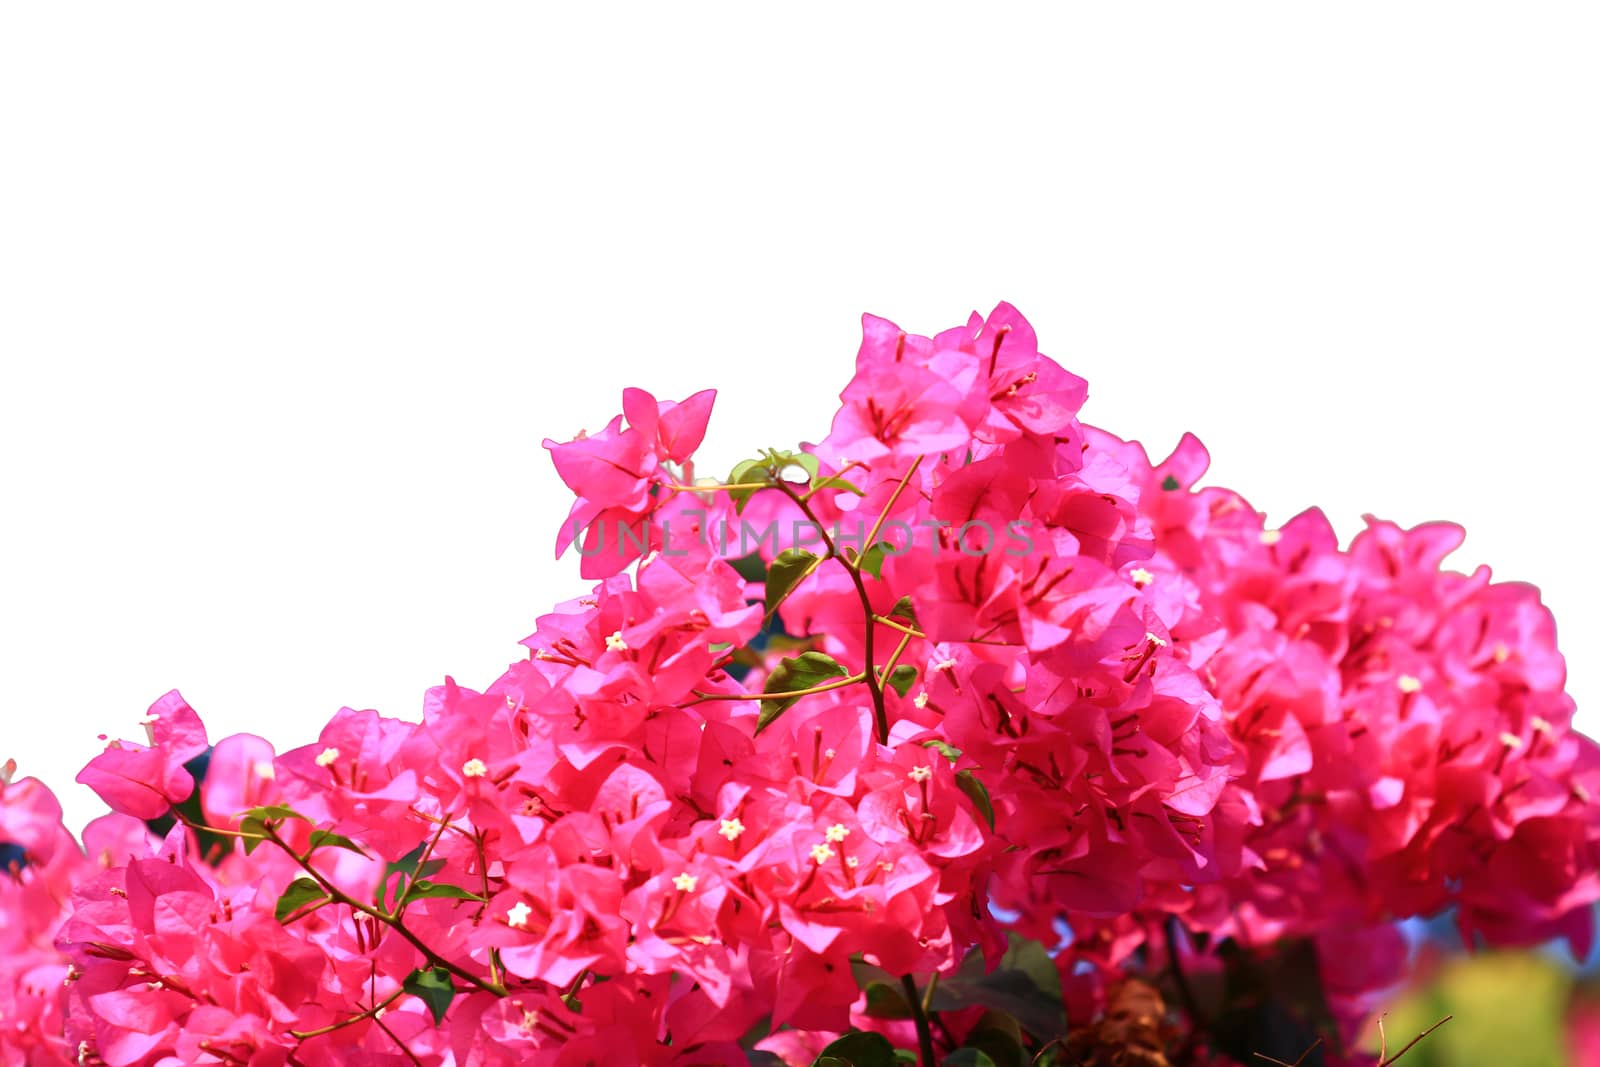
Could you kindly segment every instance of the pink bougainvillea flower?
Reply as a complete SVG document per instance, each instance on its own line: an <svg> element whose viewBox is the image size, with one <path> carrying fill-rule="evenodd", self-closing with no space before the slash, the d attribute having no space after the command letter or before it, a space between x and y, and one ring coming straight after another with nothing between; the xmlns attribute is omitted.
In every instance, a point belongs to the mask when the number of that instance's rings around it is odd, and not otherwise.
<svg viewBox="0 0 1600 1067"><path fill-rule="evenodd" d="M538 617L514 664L470 687L448 676L426 693L420 722L340 708L312 742L283 750L250 733L209 742L198 717L175 691L150 707L145 744L114 740L79 775L114 809L74 840L42 784L0 773L0 1062L43 1066L420 1067L746 1066L751 1045L789 1064L811 1064L836 1039L909 1049L931 1040L942 1063L962 1044L1012 1035L1033 1055L1071 1021L1071 1040L1095 1034L1132 978L1170 989L1173 962L1240 1020L1262 1008L1246 977L1295 961L1306 972L1276 984L1319 991L1328 1036L1348 1039L1405 975L1410 958L1396 920L1453 911L1466 941L1518 946L1558 937L1586 953L1600 896L1600 746L1576 732L1553 620L1532 587L1445 569L1463 531L1443 522L1407 529L1375 519L1345 547L1316 508L1273 526L1236 491L1198 485L1211 457L1189 434L1164 458L1079 420L1086 383L1045 356L1017 309L1005 305L927 337L867 315L854 371L824 440L739 464L734 486L694 478L714 392L670 404L634 388L599 433L544 444L575 499L556 549L578 544L591 589ZM1224 1052L1204 1013L1178 1000L1161 1010L1199 1064L1261 1052L1291 1063L1304 1047ZM924 999L935 1022L920 1033L906 995Z"/></svg>
<svg viewBox="0 0 1600 1067"><path fill-rule="evenodd" d="M680 403L660 403L644 390L630 389L624 391L624 412L595 435L582 434L567 443L545 440L560 477L578 497L557 537L558 556L577 540L582 558L581 572L585 578L602 578L614 574L646 552L653 542L648 520L675 484L693 484L691 456L703 439L716 391L705 390Z"/></svg>
<svg viewBox="0 0 1600 1067"><path fill-rule="evenodd" d="M198 717L175 689L151 705L143 722L150 742L149 746L114 740L80 772L77 781L92 788L115 811L151 820L165 814L172 804L186 800L194 790L194 779L183 765L208 749L205 731Z"/></svg>

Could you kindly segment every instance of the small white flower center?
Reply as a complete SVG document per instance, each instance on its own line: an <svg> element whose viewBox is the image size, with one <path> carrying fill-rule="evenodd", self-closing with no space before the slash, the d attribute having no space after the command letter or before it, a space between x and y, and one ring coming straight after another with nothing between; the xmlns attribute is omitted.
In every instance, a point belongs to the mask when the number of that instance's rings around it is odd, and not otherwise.
<svg viewBox="0 0 1600 1067"><path fill-rule="evenodd" d="M475 757L466 761L462 767L462 774L466 777L482 777L486 775L488 769L485 763L480 759Z"/></svg>
<svg viewBox="0 0 1600 1067"><path fill-rule="evenodd" d="M746 826L736 817L729 819L722 819L717 832L731 842L735 840L743 834Z"/></svg>
<svg viewBox="0 0 1600 1067"><path fill-rule="evenodd" d="M620 630L606 637L606 646L609 651L627 651L629 647L623 638Z"/></svg>
<svg viewBox="0 0 1600 1067"><path fill-rule="evenodd" d="M316 765L320 767L328 767L339 759L341 754L339 750L335 747L327 747L318 754L315 759Z"/></svg>
<svg viewBox="0 0 1600 1067"><path fill-rule="evenodd" d="M1419 692L1422 688L1422 682L1414 676L1408 675L1400 675L1397 680L1397 686L1401 692L1409 694Z"/></svg>
<svg viewBox="0 0 1600 1067"><path fill-rule="evenodd" d="M514 928L525 928L532 910L530 906L523 902L518 902L508 910L506 918L508 925Z"/></svg>

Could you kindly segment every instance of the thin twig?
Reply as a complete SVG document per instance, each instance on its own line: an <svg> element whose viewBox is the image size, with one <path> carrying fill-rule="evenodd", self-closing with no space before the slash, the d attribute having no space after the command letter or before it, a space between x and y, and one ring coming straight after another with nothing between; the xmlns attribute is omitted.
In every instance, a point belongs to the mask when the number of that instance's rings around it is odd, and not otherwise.
<svg viewBox="0 0 1600 1067"><path fill-rule="evenodd" d="M1378 1067L1389 1067L1419 1042L1445 1023L1452 1019L1454 1015L1447 1015L1414 1038L1391 1057L1381 1058ZM1381 1018L1380 1020L1380 1034L1381 1032Z"/></svg>
<svg viewBox="0 0 1600 1067"><path fill-rule="evenodd" d="M1323 1038L1319 1037L1291 1064L1260 1052L1254 1052L1253 1055L1270 1063L1275 1064L1279 1067L1300 1067L1306 1060L1323 1042Z"/></svg>

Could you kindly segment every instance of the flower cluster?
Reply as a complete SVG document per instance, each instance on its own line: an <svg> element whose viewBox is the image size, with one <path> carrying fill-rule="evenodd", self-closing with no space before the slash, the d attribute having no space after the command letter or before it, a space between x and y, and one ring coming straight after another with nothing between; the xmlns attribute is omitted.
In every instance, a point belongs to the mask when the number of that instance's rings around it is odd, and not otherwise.
<svg viewBox="0 0 1600 1067"><path fill-rule="evenodd" d="M593 591L538 619L523 656L479 692L448 680L428 693L420 723L344 708L312 743L285 752L250 734L215 741L176 691L150 707L144 743L113 741L79 775L114 810L73 841L43 785L7 779L0 796L0 1060L38 1065L697 1065L893 1063L900 1047L929 1067L962 1048L967 1062L1233 1063L1258 1052L1291 1060L1320 1038L1329 1062L1361 1062L1355 1028L1407 965L1398 921L1452 909L1469 940L1519 945L1561 935L1585 950L1600 886L1600 749L1575 731L1552 621L1533 588L1440 569L1462 532L1442 523L1406 530L1375 520L1345 549L1315 510L1274 529L1236 492L1195 486L1209 459L1192 436L1164 460L1079 420L1086 384L1041 354L1027 321L1007 305L929 339L872 317L828 436L796 451L764 450L719 483L693 475L714 394L664 404L635 389L602 432L547 446L576 500L556 547L577 547Z"/></svg>

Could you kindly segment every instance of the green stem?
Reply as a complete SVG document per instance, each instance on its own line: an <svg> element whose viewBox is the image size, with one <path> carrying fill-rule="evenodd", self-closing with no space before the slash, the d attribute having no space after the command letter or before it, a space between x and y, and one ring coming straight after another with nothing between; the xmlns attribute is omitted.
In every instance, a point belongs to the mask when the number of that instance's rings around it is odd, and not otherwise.
<svg viewBox="0 0 1600 1067"><path fill-rule="evenodd" d="M442 968L479 989L501 997L508 995L505 987L497 983L490 983L442 957L428 946L397 917L359 902L342 891L287 844L270 824L266 824L266 836L292 858L332 899L374 919L396 931L436 967Z"/></svg>
<svg viewBox="0 0 1600 1067"><path fill-rule="evenodd" d="M918 992L914 978L910 975L904 975L901 980L908 1004L910 1005L918 1038L921 1067L935 1067L936 1063L932 1037L927 1010Z"/></svg>
<svg viewBox="0 0 1600 1067"><path fill-rule="evenodd" d="M764 692L756 693L710 694L694 691L692 695L700 701L727 700L735 701L746 700L781 700L795 698L846 687L865 681L865 676L858 673L845 678L799 690L773 693Z"/></svg>

